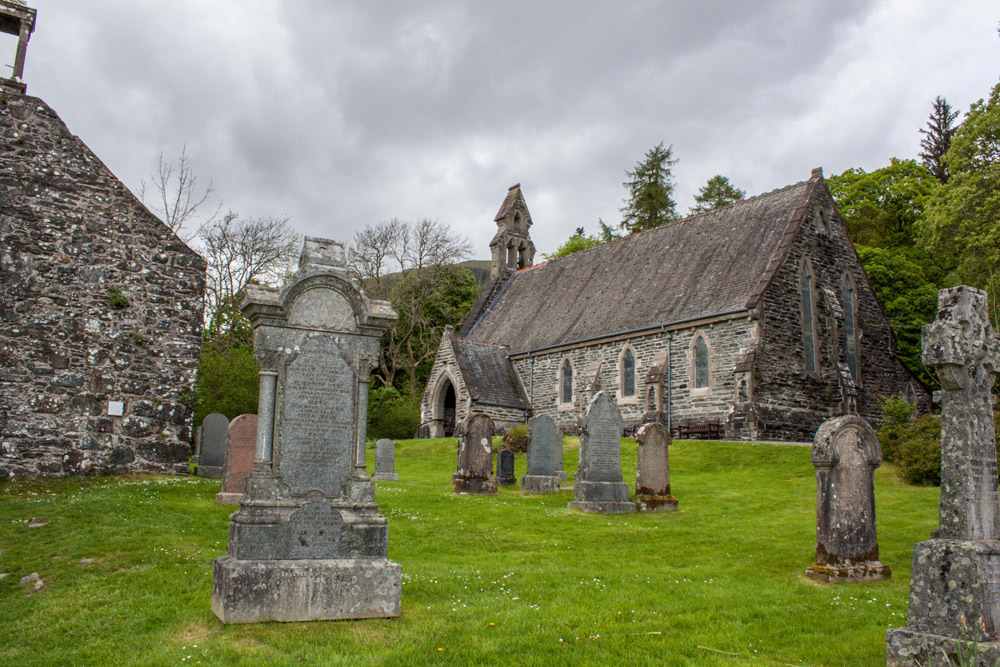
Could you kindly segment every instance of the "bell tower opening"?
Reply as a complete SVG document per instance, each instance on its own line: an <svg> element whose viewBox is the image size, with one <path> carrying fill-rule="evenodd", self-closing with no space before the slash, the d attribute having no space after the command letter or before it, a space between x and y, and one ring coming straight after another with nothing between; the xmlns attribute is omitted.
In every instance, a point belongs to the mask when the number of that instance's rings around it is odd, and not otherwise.
<svg viewBox="0 0 1000 667"><path fill-rule="evenodd" d="M16 45L14 49L13 65L3 63L4 67L0 74L0 78L6 88L13 88L22 93L27 89L22 81L27 45L34 28L36 16L36 10L27 6L23 0L0 0L0 34L9 35L16 37ZM13 44L15 41L8 38L0 41L0 47L6 50L8 44ZM11 70L8 76L7 67ZM5 54L4 59L10 57Z"/></svg>

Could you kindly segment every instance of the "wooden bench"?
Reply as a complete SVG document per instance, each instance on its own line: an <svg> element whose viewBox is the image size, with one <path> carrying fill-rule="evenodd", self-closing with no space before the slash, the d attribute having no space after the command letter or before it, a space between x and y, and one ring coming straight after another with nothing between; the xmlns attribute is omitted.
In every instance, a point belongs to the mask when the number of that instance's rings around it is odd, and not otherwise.
<svg viewBox="0 0 1000 667"><path fill-rule="evenodd" d="M690 438L705 439L718 439L720 436L720 423L718 418L711 420L688 420L678 425L677 432L677 437L680 439Z"/></svg>

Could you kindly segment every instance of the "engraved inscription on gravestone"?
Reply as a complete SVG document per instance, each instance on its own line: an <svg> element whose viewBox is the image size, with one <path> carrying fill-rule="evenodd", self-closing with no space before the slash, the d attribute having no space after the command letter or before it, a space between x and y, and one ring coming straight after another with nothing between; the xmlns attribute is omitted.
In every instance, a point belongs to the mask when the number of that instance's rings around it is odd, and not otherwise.
<svg viewBox="0 0 1000 667"><path fill-rule="evenodd" d="M330 496L338 494L351 475L352 467L350 452L353 445L354 373L341 356L331 336L321 334L310 338L302 345L298 357L288 364L284 392L285 412L280 428L283 445L293 447L296 456L281 457L280 468L294 494L300 495L314 488Z"/></svg>

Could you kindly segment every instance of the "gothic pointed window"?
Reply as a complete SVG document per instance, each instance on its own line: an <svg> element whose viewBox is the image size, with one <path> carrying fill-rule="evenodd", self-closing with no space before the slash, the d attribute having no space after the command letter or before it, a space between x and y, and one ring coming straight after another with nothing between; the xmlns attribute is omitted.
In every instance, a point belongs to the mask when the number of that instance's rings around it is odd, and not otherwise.
<svg viewBox="0 0 1000 667"><path fill-rule="evenodd" d="M813 281L807 261L801 266L800 281L800 291L802 311L802 330L805 370L809 373L817 372L816 353L816 331L814 309Z"/></svg>
<svg viewBox="0 0 1000 667"><path fill-rule="evenodd" d="M846 342L845 349L848 367L856 384L859 380L858 343L856 312L856 300L853 286L849 277L845 277L842 292L842 298L844 314L844 326Z"/></svg>
<svg viewBox="0 0 1000 667"><path fill-rule="evenodd" d="M560 393L560 403L567 404L573 402L573 370L572 365L569 359L565 359L561 368Z"/></svg>
<svg viewBox="0 0 1000 667"><path fill-rule="evenodd" d="M621 396L624 398L630 398L636 396L635 357L631 348L627 347L623 352L620 363L621 375Z"/></svg>
<svg viewBox="0 0 1000 667"><path fill-rule="evenodd" d="M695 347L695 380L694 384L695 388L705 388L709 386L709 359L708 346L703 336L699 337Z"/></svg>

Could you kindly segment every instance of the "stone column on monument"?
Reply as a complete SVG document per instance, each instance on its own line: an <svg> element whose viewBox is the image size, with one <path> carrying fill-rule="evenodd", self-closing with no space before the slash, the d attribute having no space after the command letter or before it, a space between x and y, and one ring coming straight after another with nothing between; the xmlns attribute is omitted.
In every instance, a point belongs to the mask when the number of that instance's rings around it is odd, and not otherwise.
<svg viewBox="0 0 1000 667"><path fill-rule="evenodd" d="M939 291L937 318L923 329L923 363L934 370L942 385L941 400L942 419L940 526L930 540L916 544L914 551L907 626L887 631L887 656L890 667L924 665L930 657L958 653L970 635L979 638L981 664L992 664L1000 658L1000 505L998 494L992 390L1000 364L1000 343L989 322L986 292L963 286ZM958 624L961 617L966 618L967 630Z"/></svg>

